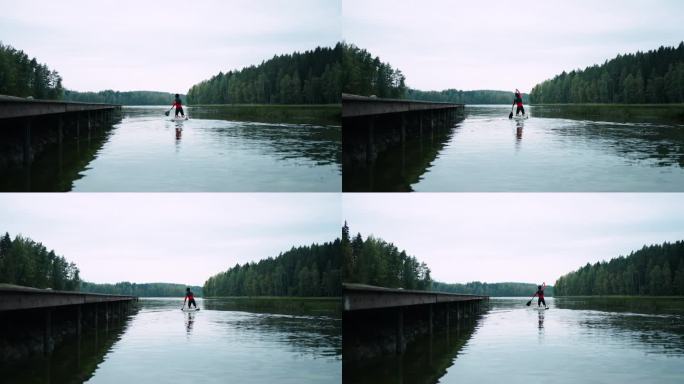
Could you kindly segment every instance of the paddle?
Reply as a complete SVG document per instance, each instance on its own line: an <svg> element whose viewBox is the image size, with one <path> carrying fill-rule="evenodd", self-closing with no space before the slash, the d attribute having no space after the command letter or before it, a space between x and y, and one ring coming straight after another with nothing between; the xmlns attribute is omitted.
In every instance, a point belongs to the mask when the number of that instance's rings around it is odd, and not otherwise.
<svg viewBox="0 0 684 384"><path fill-rule="evenodd" d="M170 107L172 108L170 109L169 110L165 112L165 116L169 116L170 112L174 107Z"/></svg>
<svg viewBox="0 0 684 384"><path fill-rule="evenodd" d="M531 298L526 304L526 306L530 306L536 294L537 293L533 294Z"/></svg>
<svg viewBox="0 0 684 384"><path fill-rule="evenodd" d="M514 106L512 106L511 111L509 115L509 119L512 119L513 117L513 112Z"/></svg>

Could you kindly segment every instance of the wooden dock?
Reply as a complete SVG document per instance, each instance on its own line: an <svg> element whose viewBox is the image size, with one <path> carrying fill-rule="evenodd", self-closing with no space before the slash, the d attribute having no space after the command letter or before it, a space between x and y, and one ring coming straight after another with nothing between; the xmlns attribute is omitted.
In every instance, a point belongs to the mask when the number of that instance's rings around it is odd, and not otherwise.
<svg viewBox="0 0 684 384"><path fill-rule="evenodd" d="M116 303L137 301L137 297L87 293L70 291L62 291L15 286L0 285L0 311L7 311L22 310L44 308L53 308L65 306L106 303Z"/></svg>
<svg viewBox="0 0 684 384"><path fill-rule="evenodd" d="M367 97L349 94L342 94L342 101L343 105L342 114L342 118L347 118L377 116L387 114L436 111L442 112L456 110L462 110L465 105L451 103L423 101L400 99L392 99L372 97Z"/></svg>
<svg viewBox="0 0 684 384"><path fill-rule="evenodd" d="M10 285L0 284L0 327L14 329L14 334L0 334L0 345L20 351L25 354L42 353L47 356L55 347L55 343L63 339L63 334L72 334L80 340L84 326L97 332L101 329L107 332L114 321L123 322L133 308L133 304L139 299L133 296L108 295L46 289L40 289ZM39 345L27 343L27 339L33 340L37 336L43 342ZM54 338L57 333L60 337Z"/></svg>
<svg viewBox="0 0 684 384"><path fill-rule="evenodd" d="M112 111L120 108L122 106L108 104L90 103L70 102L47 100L38 100L0 95L0 119L27 118L48 115L54 115L79 112Z"/></svg>
<svg viewBox="0 0 684 384"><path fill-rule="evenodd" d="M386 164L415 164L424 162L420 156L405 150L412 147L422 147L424 142L426 146L438 147L442 138L449 136L458 122L462 121L465 115L464 104L459 104L396 99L389 99L342 94L342 135L343 191L348 192L395 192L387 190L374 190L372 186L359 188L344 181L344 175L355 174L372 174L371 170L377 161Z"/></svg>
<svg viewBox="0 0 684 384"><path fill-rule="evenodd" d="M473 322L483 309L483 305L489 300L488 296L454 294L441 292L395 289L365 285L344 283L343 341L345 358L354 359L369 358L378 353L394 353L401 354L405 351L407 344L417 337L433 337L437 329L445 330L447 334L451 328L459 329L467 322Z"/></svg>
<svg viewBox="0 0 684 384"><path fill-rule="evenodd" d="M348 284L344 283L344 310L347 311L401 307L420 305L451 303L465 303L480 302L484 300L488 300L488 296L467 295L430 291L395 289L358 284Z"/></svg>
<svg viewBox="0 0 684 384"><path fill-rule="evenodd" d="M36 100L0 95L0 144L0 168L18 165L26 167L32 163L36 154L40 154L47 144L56 144L61 146L63 140L73 139L77 141L84 139L89 140L95 128L106 130L112 127L115 113L121 109L121 105L56 101L50 100Z"/></svg>

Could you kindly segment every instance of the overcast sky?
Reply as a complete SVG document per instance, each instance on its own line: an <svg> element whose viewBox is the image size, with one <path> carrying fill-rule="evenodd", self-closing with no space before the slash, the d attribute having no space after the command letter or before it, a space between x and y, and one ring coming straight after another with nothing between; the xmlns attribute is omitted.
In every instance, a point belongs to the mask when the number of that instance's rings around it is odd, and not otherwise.
<svg viewBox="0 0 684 384"><path fill-rule="evenodd" d="M18 1L14 0L0 0L0 41L20 49L61 74L64 79L64 87L81 91L95 91L104 89L127 90L153 90L185 93L189 87L222 71L239 69L271 58L275 55L333 45L341 39L341 0L204 0L192 2L148 0L143 1L123 0L112 2L85 0L52 1L44 0Z"/></svg>
<svg viewBox="0 0 684 384"><path fill-rule="evenodd" d="M553 284L557 278L586 264L609 259L640 249L644 245L684 239L684 194L426 194L344 194L343 199L344 215L354 235L359 232L365 237L372 234L394 244L427 264L431 268L433 279L444 282L461 283L472 281L500 282L509 281Z"/></svg>
<svg viewBox="0 0 684 384"><path fill-rule="evenodd" d="M526 92L536 84L561 72L602 63L618 54L658 48L662 45L677 45L684 37L684 0L600 0L544 1L519 0L514 2L501 0L471 1L436 0L408 1L382 0L343 0L343 35L346 41L363 47L405 73L409 87L427 90L439 90L448 88L512 90L517 87Z"/></svg>
<svg viewBox="0 0 684 384"><path fill-rule="evenodd" d="M82 279L98 283L126 281L139 282L168 282L202 285L207 278L237 264L273 257L295 246L331 241L340 236L340 200L337 194L97 194L78 194L0 194L0 233L8 232L13 236L21 234L43 244L76 264L80 269Z"/></svg>

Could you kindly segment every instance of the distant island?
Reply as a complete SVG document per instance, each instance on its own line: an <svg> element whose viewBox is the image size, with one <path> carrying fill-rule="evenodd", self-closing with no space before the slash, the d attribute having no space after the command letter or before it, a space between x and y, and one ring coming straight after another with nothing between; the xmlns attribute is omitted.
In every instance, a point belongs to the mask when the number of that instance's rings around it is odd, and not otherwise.
<svg viewBox="0 0 684 384"><path fill-rule="evenodd" d="M555 284L556 296L601 295L640 295L663 296L679 295L684 297L684 241L678 241L674 243L665 243L658 245L645 246L641 249L631 253L627 256L622 256L593 264L588 263L584 266L559 278Z"/></svg>
<svg viewBox="0 0 684 384"><path fill-rule="evenodd" d="M339 42L334 48L318 47L312 50L277 56L256 66L251 66L238 70L231 70L225 73L221 72L211 78L191 87L187 97L190 104L339 104L341 96L340 82L342 74L341 58L344 45Z"/></svg>
<svg viewBox="0 0 684 384"><path fill-rule="evenodd" d="M531 103L536 104L577 103L644 104L684 103L684 41L677 47L661 47L656 50L620 55L602 64L588 67L583 70L574 70L568 73L564 72L535 86L530 95Z"/></svg>
<svg viewBox="0 0 684 384"><path fill-rule="evenodd" d="M335 297L341 295L339 238L332 242L307 246L295 247L274 257L242 265L238 264L224 272L211 277L205 282L203 289L206 297L213 296L286 296L309 297Z"/></svg>

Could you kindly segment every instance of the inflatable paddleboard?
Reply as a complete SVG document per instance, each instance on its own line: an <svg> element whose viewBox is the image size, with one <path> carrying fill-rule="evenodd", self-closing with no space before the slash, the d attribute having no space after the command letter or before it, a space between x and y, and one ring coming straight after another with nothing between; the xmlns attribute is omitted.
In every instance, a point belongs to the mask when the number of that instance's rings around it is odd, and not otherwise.
<svg viewBox="0 0 684 384"><path fill-rule="evenodd" d="M191 309L185 308L180 309L184 312L196 312L200 310L200 308L193 308Z"/></svg>

